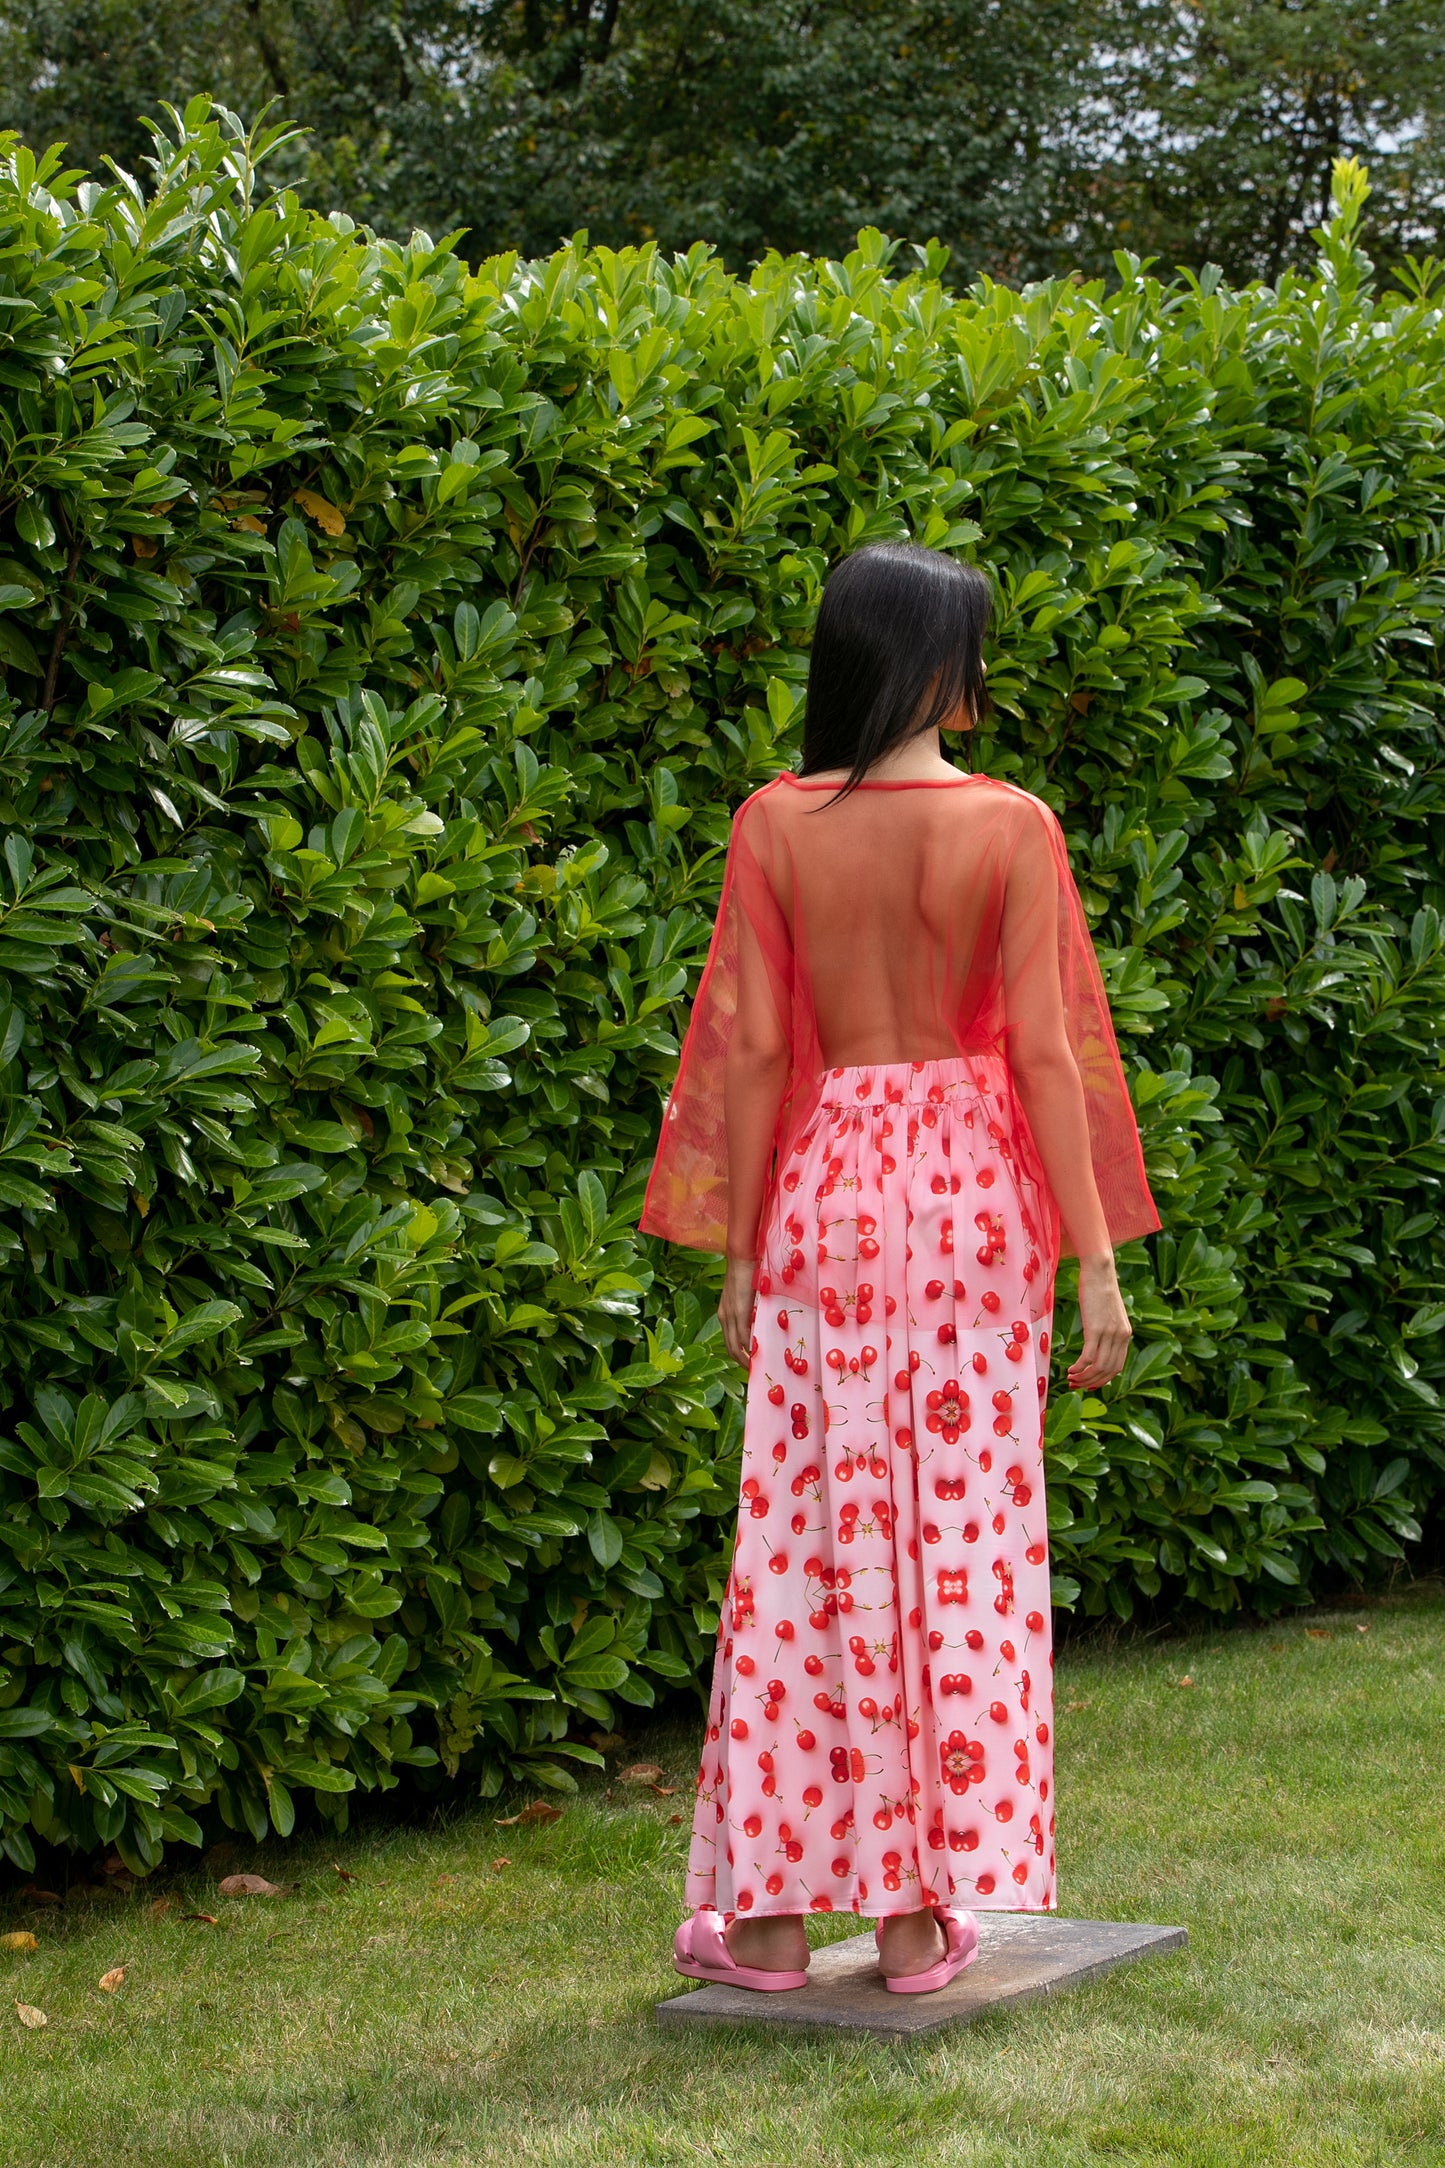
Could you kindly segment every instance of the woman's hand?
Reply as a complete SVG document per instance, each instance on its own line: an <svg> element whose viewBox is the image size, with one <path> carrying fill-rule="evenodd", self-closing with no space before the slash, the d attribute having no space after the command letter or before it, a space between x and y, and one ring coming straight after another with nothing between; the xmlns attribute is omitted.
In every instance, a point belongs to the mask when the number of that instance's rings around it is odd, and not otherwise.
<svg viewBox="0 0 1445 2168"><path fill-rule="evenodd" d="M1079 1299L1084 1332L1082 1352L1066 1373L1069 1387L1078 1390L1096 1389L1118 1375L1124 1366L1133 1332L1119 1291L1114 1255L1111 1251L1081 1260L1079 1270Z"/></svg>
<svg viewBox="0 0 1445 2168"><path fill-rule="evenodd" d="M756 1259L728 1256L725 1279L718 1310L725 1345L730 1356L745 1369L749 1366L754 1298L753 1281Z"/></svg>

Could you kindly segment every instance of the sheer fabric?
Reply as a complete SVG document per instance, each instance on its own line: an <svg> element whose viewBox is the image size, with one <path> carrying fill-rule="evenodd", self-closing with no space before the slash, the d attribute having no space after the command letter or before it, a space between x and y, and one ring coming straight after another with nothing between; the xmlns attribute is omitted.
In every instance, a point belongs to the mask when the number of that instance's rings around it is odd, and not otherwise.
<svg viewBox="0 0 1445 2168"><path fill-rule="evenodd" d="M1012 1080L1021 1052L1066 1039L1082 1088L1089 1154L1110 1241L1116 1244L1159 1228L1100 973L1057 818L1036 796L983 774L934 781L866 782L834 804L835 785L783 774L748 798L735 814L715 929L687 1031L639 1224L642 1230L698 1249L723 1250L728 1238L728 1146L723 1083L743 985L764 983L788 1050L786 1079L769 1137L757 1139L769 1169L748 1250L755 1255L776 1194L778 1174L823 1099L829 1071L968 1056L978 1060L980 1086L1002 1092L1000 1134L1043 1203L1042 1244L1053 1256L1076 1253ZM1030 1096L1037 1128L1076 1119L1055 1065L1053 1085L1033 1083Z"/></svg>

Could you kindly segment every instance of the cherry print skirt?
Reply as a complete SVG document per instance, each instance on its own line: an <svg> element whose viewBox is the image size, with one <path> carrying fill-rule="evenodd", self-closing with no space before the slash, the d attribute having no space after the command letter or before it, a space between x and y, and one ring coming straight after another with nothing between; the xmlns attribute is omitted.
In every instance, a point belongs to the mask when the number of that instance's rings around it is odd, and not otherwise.
<svg viewBox="0 0 1445 2168"><path fill-rule="evenodd" d="M821 1104L784 1166L764 1233L747 1392L739 1523L720 1627L690 1848L686 1902L734 1917L842 1910L876 1917L941 1903L1039 1912L1056 1908L1052 1755L1052 1644L1042 1442L1055 1267L1039 1197L1017 1166L1008 1129L1006 1077L997 1058L965 1056L828 1071Z"/></svg>

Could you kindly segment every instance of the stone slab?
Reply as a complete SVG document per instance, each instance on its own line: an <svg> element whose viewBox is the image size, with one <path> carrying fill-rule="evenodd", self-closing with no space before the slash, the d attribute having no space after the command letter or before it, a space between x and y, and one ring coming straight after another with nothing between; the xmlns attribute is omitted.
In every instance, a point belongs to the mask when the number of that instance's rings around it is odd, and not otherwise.
<svg viewBox="0 0 1445 2168"><path fill-rule="evenodd" d="M1053 1913L1011 1913L989 1910L977 1912L980 1928L980 1954L948 1987L927 1995L901 1996L888 1993L877 1970L873 1931L813 1950L808 1984L801 1989L765 1993L708 1982L656 2005L656 2019L664 2027L746 2022L805 2028L842 2028L905 2039L971 2020L982 2013L1069 1989L1123 1963L1184 1948L1189 1940L1185 1927L1063 1918Z"/></svg>

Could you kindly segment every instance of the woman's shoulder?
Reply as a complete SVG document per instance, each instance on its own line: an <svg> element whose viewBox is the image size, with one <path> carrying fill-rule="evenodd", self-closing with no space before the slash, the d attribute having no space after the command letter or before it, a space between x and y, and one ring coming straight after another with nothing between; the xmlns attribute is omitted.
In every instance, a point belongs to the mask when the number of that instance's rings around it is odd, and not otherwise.
<svg viewBox="0 0 1445 2168"><path fill-rule="evenodd" d="M1010 821L1016 831L1025 831L1039 827L1056 831L1060 826L1058 816L1044 798L1020 785L998 777L980 774L977 778L980 787L979 796Z"/></svg>

